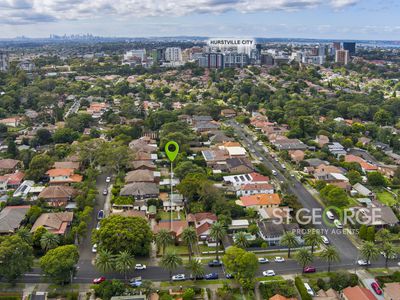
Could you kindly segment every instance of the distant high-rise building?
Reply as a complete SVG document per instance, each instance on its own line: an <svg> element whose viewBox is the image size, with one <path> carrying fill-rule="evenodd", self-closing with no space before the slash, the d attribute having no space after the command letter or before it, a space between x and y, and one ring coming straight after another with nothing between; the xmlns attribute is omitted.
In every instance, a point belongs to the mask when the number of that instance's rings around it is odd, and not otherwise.
<svg viewBox="0 0 400 300"><path fill-rule="evenodd" d="M161 62L165 60L165 48L157 48L156 51L156 61Z"/></svg>
<svg viewBox="0 0 400 300"><path fill-rule="evenodd" d="M182 51L180 47L167 47L165 50L165 60L171 62L178 62L182 61Z"/></svg>
<svg viewBox="0 0 400 300"><path fill-rule="evenodd" d="M325 56L326 54L326 46L324 45L319 45L318 48L318 56Z"/></svg>
<svg viewBox="0 0 400 300"><path fill-rule="evenodd" d="M268 54L261 54L261 64L264 65L270 65L270 66L274 65L274 59L272 55Z"/></svg>
<svg viewBox="0 0 400 300"><path fill-rule="evenodd" d="M338 63L346 65L348 64L350 56L349 54L349 50L337 50L335 56L335 62Z"/></svg>
<svg viewBox="0 0 400 300"><path fill-rule="evenodd" d="M136 50L131 50L126 52L124 55L124 60L127 61L132 60L136 60L144 61L146 57L146 50L144 49L134 49Z"/></svg>
<svg viewBox="0 0 400 300"><path fill-rule="evenodd" d="M356 51L356 43L354 42L343 42L343 50L348 50L350 55L355 55Z"/></svg>
<svg viewBox="0 0 400 300"><path fill-rule="evenodd" d="M339 42L333 42L333 48L336 50L340 50L341 48L341 43Z"/></svg>
<svg viewBox="0 0 400 300"><path fill-rule="evenodd" d="M8 69L8 54L3 52L0 52L0 71L3 72L7 71Z"/></svg>
<svg viewBox="0 0 400 300"><path fill-rule="evenodd" d="M199 66L207 68L218 69L222 69L224 66L224 55L221 53L207 53L198 59Z"/></svg>
<svg viewBox="0 0 400 300"><path fill-rule="evenodd" d="M249 64L249 57L248 55L244 53L228 52L226 53L224 53L224 67L228 67L226 68L233 67L244 67L244 66Z"/></svg>

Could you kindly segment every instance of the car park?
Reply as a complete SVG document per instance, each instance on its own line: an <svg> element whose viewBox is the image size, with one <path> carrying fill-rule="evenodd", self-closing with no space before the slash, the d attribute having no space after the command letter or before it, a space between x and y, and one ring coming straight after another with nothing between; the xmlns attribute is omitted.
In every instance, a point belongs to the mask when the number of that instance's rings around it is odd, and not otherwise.
<svg viewBox="0 0 400 300"><path fill-rule="evenodd" d="M206 274L204 278L207 280L211 280L218 279L218 274L216 273L208 273L210 274Z"/></svg>
<svg viewBox="0 0 400 300"><path fill-rule="evenodd" d="M194 277L193 275L190 275L190 280L203 280L204 278L204 276L202 275L198 275Z"/></svg>
<svg viewBox="0 0 400 300"><path fill-rule="evenodd" d="M285 261L286 260L282 257L275 257L274 261L280 263Z"/></svg>
<svg viewBox="0 0 400 300"><path fill-rule="evenodd" d="M260 257L259 259L258 257L258 261L260 264L264 264L269 262L270 261L266 258Z"/></svg>
<svg viewBox="0 0 400 300"><path fill-rule="evenodd" d="M184 281L185 279L185 274L176 274L178 275L173 275L172 278L173 281Z"/></svg>
<svg viewBox="0 0 400 300"><path fill-rule="evenodd" d="M316 272L316 268L312 266L306 266L305 268L304 266L303 272L306 273L314 273Z"/></svg>
<svg viewBox="0 0 400 300"><path fill-rule="evenodd" d="M99 284L105 281L106 279L106 278L102 276L94 279L93 279L92 283L95 284Z"/></svg>
<svg viewBox="0 0 400 300"><path fill-rule="evenodd" d="M274 276L276 275L274 271L272 270L266 270L268 271L264 271L262 272L263 276L270 277L270 276Z"/></svg>

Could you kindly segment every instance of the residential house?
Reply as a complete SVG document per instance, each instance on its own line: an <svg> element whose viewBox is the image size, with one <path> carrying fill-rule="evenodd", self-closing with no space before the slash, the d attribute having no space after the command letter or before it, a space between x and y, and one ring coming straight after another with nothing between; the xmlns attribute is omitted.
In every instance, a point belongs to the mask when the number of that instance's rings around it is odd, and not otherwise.
<svg viewBox="0 0 400 300"><path fill-rule="evenodd" d="M138 217L146 219L147 217L146 211L142 210L131 210L133 209L125 210L121 210L114 208L113 207L111 215L119 215L125 217Z"/></svg>
<svg viewBox="0 0 400 300"><path fill-rule="evenodd" d="M258 184L269 183L269 177L260 174L256 172L252 172L252 173L233 175L225 176L223 177L224 183L224 184L229 186L236 187L241 185L252 184Z"/></svg>
<svg viewBox="0 0 400 300"><path fill-rule="evenodd" d="M282 237L285 233L286 231L284 225L284 224L279 223L275 224L274 222L259 221L258 220L257 225L259 229L259 234L261 238L271 246L279 245L280 241Z"/></svg>
<svg viewBox="0 0 400 300"><path fill-rule="evenodd" d="M370 190L366 187L360 183L355 183L357 184L353 185L353 190L359 194L359 195L373 199L375 198L375 194Z"/></svg>
<svg viewBox="0 0 400 300"><path fill-rule="evenodd" d="M240 143L234 142L227 142L218 147L220 148L218 149L225 150L228 154L228 155L230 158L239 157L243 158L247 156L247 152L245 148L240 145Z"/></svg>
<svg viewBox="0 0 400 300"><path fill-rule="evenodd" d="M12 159L0 159L0 174L13 173L17 171L22 166L22 162L18 160Z"/></svg>
<svg viewBox="0 0 400 300"><path fill-rule="evenodd" d="M62 185L76 183L81 182L83 178L82 175L76 174L74 169L67 168L69 169L51 169L46 172L49 178L49 182L51 185L55 185L59 184Z"/></svg>
<svg viewBox="0 0 400 300"><path fill-rule="evenodd" d="M284 137L280 137L273 140L270 140L273 146L275 146L278 150L282 151L283 150L305 150L307 149L307 145L306 145L301 141L297 139L291 139Z"/></svg>
<svg viewBox="0 0 400 300"><path fill-rule="evenodd" d="M324 135L318 135L315 140L315 141L321 149L324 145L325 145L329 143L330 141L329 142L329 137L328 137Z"/></svg>
<svg viewBox="0 0 400 300"><path fill-rule="evenodd" d="M300 150L290 150L289 153L291 160L296 163L299 163L304 160L305 155L304 151Z"/></svg>
<svg viewBox="0 0 400 300"><path fill-rule="evenodd" d="M146 137L142 137L142 138L137 139L130 142L129 144L129 148L133 150L135 152L141 152L152 153L157 151L157 146L155 142L155 141Z"/></svg>
<svg viewBox="0 0 400 300"><path fill-rule="evenodd" d="M182 240L182 234L184 230L185 229L189 226L187 221L185 220L172 220L172 222L168 220L161 220L160 222L153 227L153 233L156 234L162 229L168 230L176 242L181 242Z"/></svg>
<svg viewBox="0 0 400 300"><path fill-rule="evenodd" d="M235 158L230 158L226 159L226 163L227 171L232 174L249 173L254 171L253 165L248 158L233 157Z"/></svg>
<svg viewBox="0 0 400 300"><path fill-rule="evenodd" d="M20 171L16 171L15 173L7 174L4 175L4 177L7 177L7 188L12 189L17 189L21 184L22 183L25 176L25 174L24 173Z"/></svg>
<svg viewBox="0 0 400 300"><path fill-rule="evenodd" d="M297 300L297 298L288 298L279 294L275 294L275 295L269 298L269 300Z"/></svg>
<svg viewBox="0 0 400 300"><path fill-rule="evenodd" d="M58 212L54 213L44 213L37 219L32 227L31 232L35 232L37 228L42 226L49 232L58 235L65 235L67 232L69 227L72 222L74 216L73 212Z"/></svg>
<svg viewBox="0 0 400 300"><path fill-rule="evenodd" d="M384 299L387 300L400 300L400 283L398 282L393 282L389 283L385 283L383 289Z"/></svg>
<svg viewBox="0 0 400 300"><path fill-rule="evenodd" d="M241 196L245 196L259 194L273 194L274 192L274 188L271 184L267 183L259 183L261 184L256 183L252 183L250 184L240 185L236 187L236 194L238 197Z"/></svg>
<svg viewBox="0 0 400 300"><path fill-rule="evenodd" d="M235 203L240 206L247 208L252 208L258 211L259 209L267 207L278 207L281 203L281 199L279 195L280 194L255 194L257 195L242 196L238 201L237 199Z"/></svg>
<svg viewBox="0 0 400 300"><path fill-rule="evenodd" d="M49 186L44 188L42 192L39 194L38 198L40 199L44 199L50 206L59 207L65 207L68 203L70 201L76 196L78 195L78 191L74 188L69 186L57 185L51 185Z"/></svg>
<svg viewBox="0 0 400 300"><path fill-rule="evenodd" d="M216 215L214 213L206 212L201 212L203 213L189 214L187 216L187 220L189 224L189 226L192 226L196 228L197 236L198 234L199 239L206 239L209 237L212 224L214 224L218 220Z"/></svg>
<svg viewBox="0 0 400 300"><path fill-rule="evenodd" d="M364 137L360 137L359 139L358 137L358 142L362 144L364 146L366 146L370 144L371 140L370 138Z"/></svg>
<svg viewBox="0 0 400 300"><path fill-rule="evenodd" d="M331 288L327 290L326 291L322 289L318 290L315 297L313 297L313 300L338 300L340 299L338 293L334 290Z"/></svg>
<svg viewBox="0 0 400 300"><path fill-rule="evenodd" d="M340 143L336 142L332 142L332 143L327 144L328 150L330 153L337 157L343 156L347 154L346 150L344 148Z"/></svg>
<svg viewBox="0 0 400 300"><path fill-rule="evenodd" d="M87 113L91 115L92 117L97 119L101 117L109 108L109 104L108 104L104 102L92 102L88 108L87 109Z"/></svg>
<svg viewBox="0 0 400 300"><path fill-rule="evenodd" d="M29 204L22 206L6 206L0 213L0 234L11 234L16 232L19 228L21 224L21 223L24 219L26 214L30 208Z"/></svg>
<svg viewBox="0 0 400 300"><path fill-rule="evenodd" d="M209 116L192 116L190 122L194 130L195 131L199 133L217 131L219 128L219 123L215 121Z"/></svg>
<svg viewBox="0 0 400 300"><path fill-rule="evenodd" d="M234 141L234 139L225 135L225 133L221 131L215 131L211 137L210 136L209 141L213 144L218 144L223 143L230 142Z"/></svg>
<svg viewBox="0 0 400 300"><path fill-rule="evenodd" d="M165 201L163 201L163 210L166 211L179 211L177 212L184 210L184 199L183 195L174 193L173 195L172 193L172 198L168 193L167 196L167 200ZM170 197L173 200L171 201L170 202ZM161 199L161 194L160 197Z"/></svg>
<svg viewBox="0 0 400 300"><path fill-rule="evenodd" d="M53 166L54 169L70 169L79 170L80 168L80 163L78 162L66 161L63 161L59 162L55 162Z"/></svg>
<svg viewBox="0 0 400 300"><path fill-rule="evenodd" d="M387 177L392 178L394 177L396 170L400 167L396 165L391 165L379 164L378 167L377 171Z"/></svg>
<svg viewBox="0 0 400 300"><path fill-rule="evenodd" d="M364 221L363 223L368 226L387 227L387 226L392 227L398 224L399 220L396 215L390 207L386 206L381 206L377 207L367 207L369 208L361 207L354 207L353 210L361 212L357 215Z"/></svg>
<svg viewBox="0 0 400 300"><path fill-rule="evenodd" d="M377 171L378 169L378 167L370 163L369 163L362 158L358 156L353 155L349 154L351 155L345 155L345 162L355 162L359 164L360 164L361 168L362 168L363 172Z"/></svg>
<svg viewBox="0 0 400 300"><path fill-rule="evenodd" d="M0 119L0 124L3 124L10 127L18 127L20 124L21 118L19 117L9 117L11 118L6 118Z"/></svg>
<svg viewBox="0 0 400 300"><path fill-rule="evenodd" d="M156 169L156 165L151 161L146 160L144 161L138 160L140 161L135 161L131 162L131 166L136 170L150 170L155 171Z"/></svg>
<svg viewBox="0 0 400 300"><path fill-rule="evenodd" d="M153 171L149 170L135 170L127 173L125 177L125 183L142 182L159 182L160 177L160 173L158 172Z"/></svg>
<svg viewBox="0 0 400 300"><path fill-rule="evenodd" d="M159 188L158 184L151 182L136 182L125 185L121 190L120 193L121 196L130 196L137 200L154 198L158 198L159 194Z"/></svg>
<svg viewBox="0 0 400 300"><path fill-rule="evenodd" d="M221 114L222 117L228 118L232 118L236 116L236 111L233 109L228 108L226 109L222 109L220 114Z"/></svg>
<svg viewBox="0 0 400 300"><path fill-rule="evenodd" d="M358 285L353 287L348 287L342 290L342 299L345 300L376 300L376 298L372 292L367 288Z"/></svg>
<svg viewBox="0 0 400 300"><path fill-rule="evenodd" d="M284 223L288 223L287 221L289 220L290 216L290 212L288 208L289 207L266 207L258 210L261 219L267 220L282 219Z"/></svg>

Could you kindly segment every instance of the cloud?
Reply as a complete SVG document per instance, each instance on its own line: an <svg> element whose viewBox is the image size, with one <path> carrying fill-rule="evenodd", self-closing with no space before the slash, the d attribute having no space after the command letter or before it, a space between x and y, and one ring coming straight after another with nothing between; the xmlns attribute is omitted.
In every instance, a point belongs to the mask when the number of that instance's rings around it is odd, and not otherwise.
<svg viewBox="0 0 400 300"><path fill-rule="evenodd" d="M287 11L293 11L317 7L323 5L328 2L321 0L213 0L112 0L25 0L0 0L0 23L22 23L49 22L57 20L83 20L92 19L103 16L128 17L132 18L166 16L181 16L193 14L218 14L230 11L234 11L245 13L261 12L282 10ZM356 4L358 0L330 0L328 3L335 9L340 9L350 5Z"/></svg>

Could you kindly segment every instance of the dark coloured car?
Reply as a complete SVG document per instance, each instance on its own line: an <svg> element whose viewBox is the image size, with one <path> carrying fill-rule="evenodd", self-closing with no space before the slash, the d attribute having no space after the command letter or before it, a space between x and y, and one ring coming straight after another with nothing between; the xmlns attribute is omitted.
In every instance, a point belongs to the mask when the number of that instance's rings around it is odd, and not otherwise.
<svg viewBox="0 0 400 300"><path fill-rule="evenodd" d="M194 277L193 275L190 275L190 280L203 280L204 278L204 276L200 275Z"/></svg>
<svg viewBox="0 0 400 300"><path fill-rule="evenodd" d="M314 273L316 272L316 268L311 266L308 266L304 268L303 271L305 273Z"/></svg>
<svg viewBox="0 0 400 300"><path fill-rule="evenodd" d="M98 212L97 219L100 220L104 218L104 212L105 211L101 210L99 211Z"/></svg>
<svg viewBox="0 0 400 300"><path fill-rule="evenodd" d="M377 282L373 282L372 284L371 282L371 286L374 290L377 295L382 295L382 291L378 283Z"/></svg>
<svg viewBox="0 0 400 300"><path fill-rule="evenodd" d="M210 267L218 267L222 266L222 261L218 260L213 260L209 262L208 265Z"/></svg>
<svg viewBox="0 0 400 300"><path fill-rule="evenodd" d="M218 274L216 273L208 273L210 274L206 274L205 277L206 280L211 280L218 279Z"/></svg>
<svg viewBox="0 0 400 300"><path fill-rule="evenodd" d="M228 279L234 279L234 275L230 273L227 273L225 277Z"/></svg>

